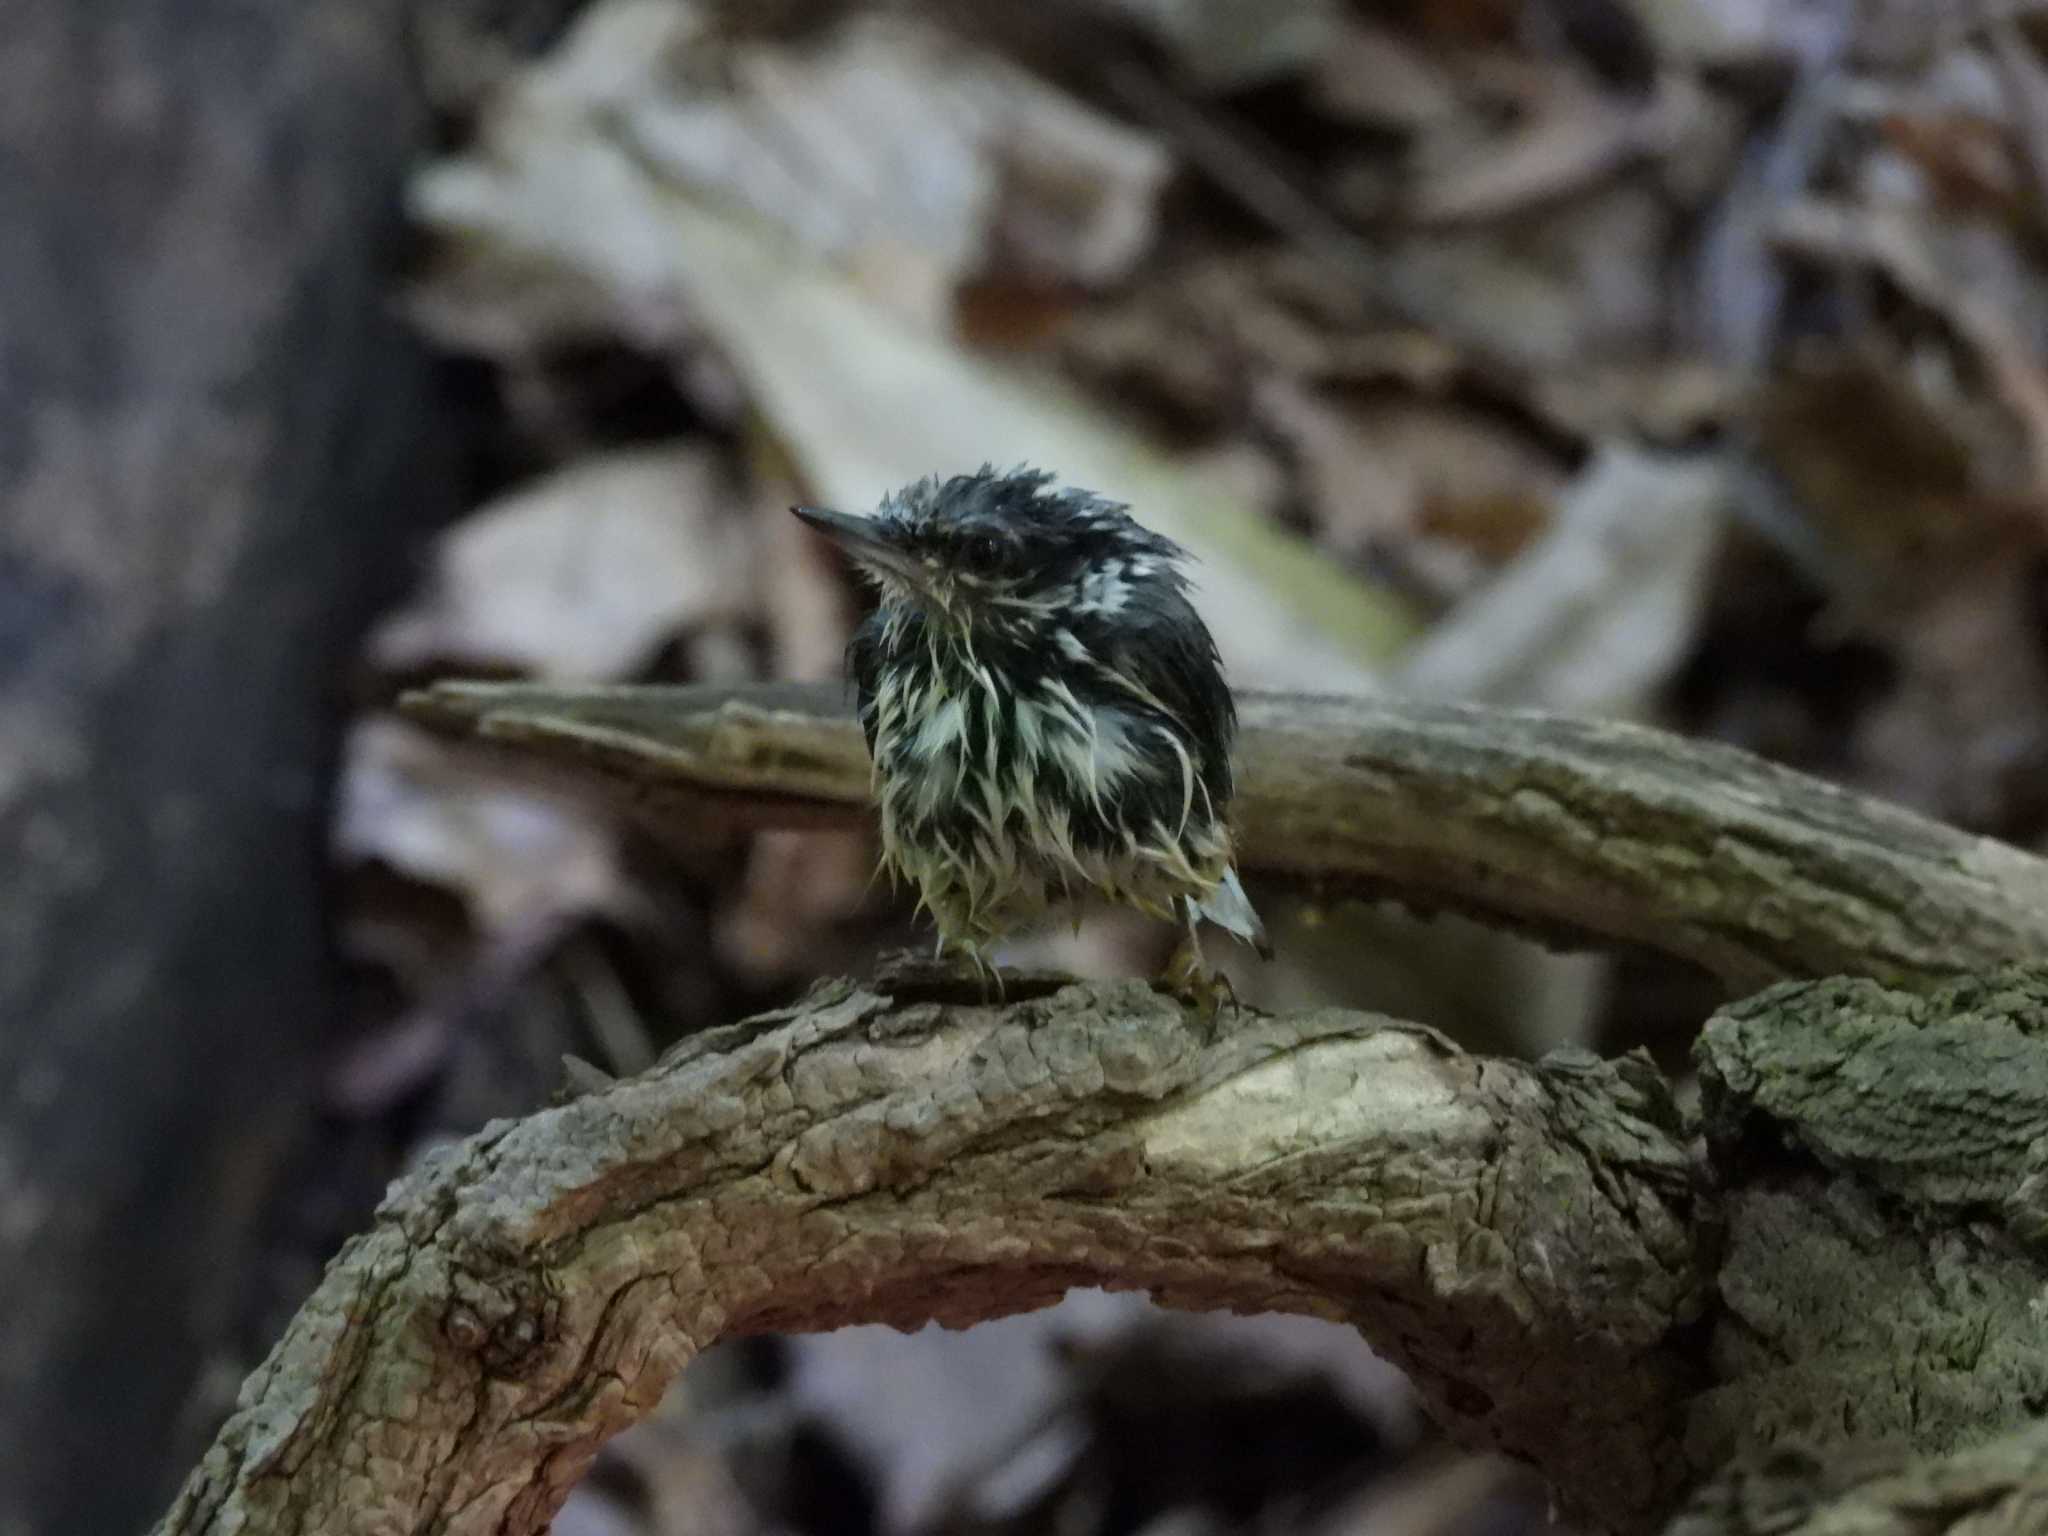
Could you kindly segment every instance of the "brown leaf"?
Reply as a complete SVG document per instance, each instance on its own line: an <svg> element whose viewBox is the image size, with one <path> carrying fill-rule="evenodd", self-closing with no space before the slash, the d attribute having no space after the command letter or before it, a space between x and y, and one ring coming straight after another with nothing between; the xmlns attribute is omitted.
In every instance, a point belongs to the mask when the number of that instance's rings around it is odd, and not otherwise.
<svg viewBox="0 0 2048 1536"><path fill-rule="evenodd" d="M439 539L427 590L374 631L368 653L379 666L396 671L436 662L497 670L516 669L546 679L603 681L629 676L668 639L687 629L749 619L758 611L751 534L714 449L687 444L617 451L579 461L480 510Z"/></svg>
<svg viewBox="0 0 2048 1536"><path fill-rule="evenodd" d="M1976 460L1968 441L1898 369L1886 367L1862 351L1807 351L1767 381L1755 400L1755 429L1762 456L1789 486L1802 510L1839 557L1880 583L1911 572L1970 534Z"/></svg>
<svg viewBox="0 0 2048 1536"><path fill-rule="evenodd" d="M1254 387L1254 411L1259 423L1286 443L1300 468L1308 511L1324 541L1355 556L1370 550L1428 579L1439 597L1456 595L1515 552L1547 522L1552 499L1565 482L1564 470L1546 449L1494 419L1457 404L1381 391L1345 401L1311 391L1283 377L1270 377Z"/></svg>
<svg viewBox="0 0 2048 1536"><path fill-rule="evenodd" d="M1784 66L1801 46L1805 34L1820 22L1799 15L1778 0L1623 0L1648 33L1655 51L1667 61L1722 67Z"/></svg>
<svg viewBox="0 0 2048 1536"><path fill-rule="evenodd" d="M1634 178L1620 178L1556 206L1530 208L1508 225L1458 225L1390 234L1385 244L1380 290L1387 304L1482 366L1519 375L1582 367L1612 359L1653 354L1668 338L1673 297L1666 264L1674 222L1672 209L1658 191Z"/></svg>
<svg viewBox="0 0 2048 1536"><path fill-rule="evenodd" d="M721 47L694 29L687 7L677 6L659 47L644 36L632 0L608 0L585 14L572 45L526 89L553 111L580 103L612 111L622 133L667 178L763 217L812 252L859 272L869 292L930 327L944 327L956 287L972 276L1006 272L1044 283L1103 284L1121 277L1148 248L1170 158L1149 136L1096 111L993 54L910 16L855 12L844 24L801 42L748 38ZM496 126L508 136L521 124L515 103Z"/></svg>
<svg viewBox="0 0 2048 1536"><path fill-rule="evenodd" d="M2038 555L2030 560L2012 547L1993 544L1968 564L1949 564L1946 581L1907 608L1892 610L1887 632L1901 670L1896 686L1860 723L1852 746L1860 778L1870 789L1965 827L2008 836L2038 837L2048 821L2048 658L2040 620Z"/></svg>
<svg viewBox="0 0 2048 1536"><path fill-rule="evenodd" d="M1207 90L1234 90L1273 81L1293 74L1317 60L1328 47L1341 10L1335 0L1090 0L1095 9L1117 13L1150 33L1190 78Z"/></svg>
<svg viewBox="0 0 2048 1536"><path fill-rule="evenodd" d="M761 984L782 984L793 977L830 972L834 965L851 963L853 956L831 941L830 931L855 914L874 885L877 849L865 833L765 832L756 834L747 853L744 878L738 898L718 915L717 942L722 956L735 970Z"/></svg>
<svg viewBox="0 0 2048 1536"><path fill-rule="evenodd" d="M1242 420L1250 381L1270 374L1306 383L1399 384L1424 392L1440 391L1458 378L1464 360L1441 336L1420 328L1395 324L1326 266L1281 246L1198 261L1147 282L1126 298L1098 303L1079 314L1060 337L1060 356L1071 368L1122 397L1154 398L1203 427L1236 429Z"/></svg>
<svg viewBox="0 0 2048 1536"><path fill-rule="evenodd" d="M604 820L581 805L484 773L473 759L408 725L372 716L355 723L345 739L332 838L333 854L343 866L374 863L461 897L478 927L491 935L550 927L561 919L597 913L626 914L633 901L617 861L614 836Z"/></svg>
<svg viewBox="0 0 2048 1536"><path fill-rule="evenodd" d="M2011 216L2021 211L2020 182L2004 128L1995 121L1961 112L1923 113L1892 111L1879 121L1886 144L1921 168L1942 207Z"/></svg>
<svg viewBox="0 0 2048 1536"><path fill-rule="evenodd" d="M1398 675L1401 686L1417 693L1622 717L1639 714L1692 647L1706 595L1706 573L1724 524L1725 480L1718 462L1698 455L1651 455L1613 442L1604 446L1562 495L1552 525L1494 580L1455 609L1406 657Z"/></svg>
<svg viewBox="0 0 2048 1536"><path fill-rule="evenodd" d="M1435 226L1483 222L1577 194L1597 184L1639 158L1656 152L1681 133L1685 94L1671 84L1645 104L1596 90L1562 68L1539 77L1544 86L1527 104L1523 117L1508 134L1474 139L1461 131L1446 146L1424 141L1409 172L1410 189L1401 210L1412 226Z"/></svg>
<svg viewBox="0 0 2048 1536"><path fill-rule="evenodd" d="M1412 133L1426 132L1466 110L1453 75L1421 46L1393 28L1362 18L1347 18L1336 27L1308 82L1309 98L1320 111L1336 118Z"/></svg>
<svg viewBox="0 0 2048 1536"><path fill-rule="evenodd" d="M2048 377L2027 344L2048 322L2037 273L2004 242L1988 246L1952 221L1897 206L1866 209L1811 199L1786 208L1775 223L1774 240L1780 250L1835 271L1867 269L1881 273L1904 297L1936 318L1946 330L1945 344L1960 350L1980 368L1995 392L1988 402L1957 386L1958 369L1932 349L1921 346L1912 366L1903 357L1873 371L1867 358L1855 365L1876 375L1861 384L1864 393L1891 395L1887 410L1924 418L1901 443L1922 442L1931 431L1951 435L1968 471L1944 471L1951 491L1967 486L1991 495L2032 497L2048 493Z"/></svg>

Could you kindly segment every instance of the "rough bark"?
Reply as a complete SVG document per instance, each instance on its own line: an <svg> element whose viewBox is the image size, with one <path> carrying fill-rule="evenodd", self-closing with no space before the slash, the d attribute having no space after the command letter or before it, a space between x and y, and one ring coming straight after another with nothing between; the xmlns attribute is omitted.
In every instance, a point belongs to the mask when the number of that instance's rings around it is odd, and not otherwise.
<svg viewBox="0 0 2048 1536"><path fill-rule="evenodd" d="M1741 1445L1805 1438L1825 1443L1876 1442L1940 1453L1981 1439L1985 1426L2048 1409L2048 1342L2038 1313L2048 1235L2048 984L2038 972L1996 972L1919 996L1845 978L1768 992L1720 1012L1697 1045L1708 1136L1727 1189L1718 1205L1724 1249L1716 1343L1718 1385L1696 1404L1691 1430L1694 1459L1710 1466Z"/></svg>
<svg viewBox="0 0 2048 1536"><path fill-rule="evenodd" d="M1000 1007L960 999L909 972L824 987L798 1007L692 1041L646 1076L472 1138L400 1187L285 1337L162 1527L162 1531L539 1530L607 1435L646 1410L692 1352L725 1335L869 1321L965 1323L1048 1302L1073 1283L1145 1288L1176 1305L1305 1310L1350 1321L1410 1373L1452 1433L1535 1462L1571 1511L1621 1532L1653 1529L1694 1485L1726 1521L1799 1453L1834 1471L1797 1509L1889 1507L1878 1484L1845 1472L1886 1448L1882 1476L1938 1476L1899 1458L1971 1452L2048 1402L2048 1344L2038 1327L2048 1115L2048 979L2021 968L1929 987L1943 969L2039 951L2035 861L1732 754L1641 731L1416 705L1256 698L1246 703L1246 860L1266 872L1378 886L1546 927L1657 944L1738 977L1850 964L1915 983L1898 991L1868 980L1792 982L1720 1012L1700 1040L1705 1135L1682 1126L1648 1065L1561 1054L1534 1066L1470 1057L1421 1028L1343 1011L1202 1021L1138 984L1016 988ZM867 790L859 739L825 694L439 689L415 713L617 791L672 828L708 810L782 820L859 815Z"/></svg>
<svg viewBox="0 0 2048 1536"><path fill-rule="evenodd" d="M327 971L320 911L322 794L337 680L360 622L406 575L398 534L434 511L427 360L386 311L398 181L426 126L409 93L400 5L336 0L274 8L209 0L19 0L0 28L0 717L0 1281L0 1532L106 1532L139 1529L212 1428L193 1383L235 1321L255 1217L281 1146L301 1126Z"/></svg>
<svg viewBox="0 0 2048 1536"><path fill-rule="evenodd" d="M1746 1460L1704 1486L1672 1524L1667 1536L1980 1536L2035 1536L2048 1528L2048 1421L2037 1421L1997 1439L1944 1456L1916 1457L1902 1450L1823 1456L1796 1446Z"/></svg>
<svg viewBox="0 0 2048 1536"><path fill-rule="evenodd" d="M1236 813L1245 867L1315 894L1389 894L1415 907L1452 909L1568 942L1598 941L1651 947L1704 966L1740 991L1785 978L1847 973L1910 982L2048 955L2048 863L2006 845L1958 831L1736 751L1622 723L1413 701L1250 694L1242 699L1242 773ZM842 823L866 812L869 767L843 690L827 687L549 689L446 684L407 701L418 718L609 789L670 827L709 813L770 824Z"/></svg>
<svg viewBox="0 0 2048 1536"><path fill-rule="evenodd" d="M1625 1532L1652 1529L1695 1484L1685 1531L1773 1529L1841 1507L1848 1530L1938 1530L1973 1510L2041 1508L2040 1445L1996 1439L2037 1418L2048 1387L2048 1340L2039 1329L2038 1154L2048 1131L2048 975L2014 970L1924 995L1838 981L1790 984L1718 1014L1701 1039L1707 1135L1691 1136L1651 1068L1572 1053L1531 1065L1473 1058L1425 1029L1345 1011L1198 1021L1138 983L1063 986L988 1007L897 980L825 984L798 1006L690 1042L645 1075L471 1138L399 1186L277 1347L161 1532L539 1531L606 1436L647 1410L690 1354L722 1336L870 1321L966 1323L1046 1303L1074 1283L1147 1288L1172 1305L1305 1311L1349 1321L1408 1371L1453 1435L1530 1459L1578 1515ZM1910 1528L1881 1523L1927 1487L1967 1492Z"/></svg>
<svg viewBox="0 0 2048 1536"><path fill-rule="evenodd" d="M841 982L802 1004L680 1048L648 1075L475 1137L399 1187L247 1387L243 1406L161 1527L166 1532L539 1531L606 1436L646 1410L688 1355L722 1336L873 1321L963 1323L1047 1304L1076 1283L1149 1288L1171 1305L1310 1312L1351 1321L1413 1374L1437 1413L1467 1438L1539 1460L1570 1508L1639 1527L1678 1491L1680 1411L1693 1366L1671 1337L1699 1312L1703 1278L1693 1246L1693 1173L1661 1082L1646 1068L1575 1059L1538 1067L1472 1058L1426 1030L1347 1012L1225 1019L1213 1035L1140 983L1080 986L998 1007L879 995Z"/></svg>

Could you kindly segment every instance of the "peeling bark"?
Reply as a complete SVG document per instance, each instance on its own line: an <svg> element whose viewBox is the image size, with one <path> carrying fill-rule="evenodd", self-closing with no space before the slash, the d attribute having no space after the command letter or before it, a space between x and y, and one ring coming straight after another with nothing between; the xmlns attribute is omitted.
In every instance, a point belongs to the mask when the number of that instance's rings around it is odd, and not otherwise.
<svg viewBox="0 0 2048 1536"><path fill-rule="evenodd" d="M1739 992L1779 980L1844 973L1913 982L2048 956L2048 863L1991 839L1973 836L1733 750L1630 724L1414 701L1251 694L1242 697L1241 784L1235 810L1245 869L1314 894L1392 896L1414 907L1451 909L1563 942L1641 945L1702 965ZM843 690L831 687L549 689L520 685L448 684L408 699L415 717L622 798L670 829L710 813L766 825L847 824L867 812L869 766Z"/></svg>

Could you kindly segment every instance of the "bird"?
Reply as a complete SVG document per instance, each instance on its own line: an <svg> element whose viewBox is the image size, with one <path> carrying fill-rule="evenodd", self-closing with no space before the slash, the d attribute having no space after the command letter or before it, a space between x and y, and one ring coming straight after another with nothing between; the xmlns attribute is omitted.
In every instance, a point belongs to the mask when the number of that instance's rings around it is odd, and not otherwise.
<svg viewBox="0 0 2048 1536"><path fill-rule="evenodd" d="M965 960L979 974L995 974L989 949L1053 907L1091 892L1179 927L1181 936L1163 974L1176 990L1199 992L1209 979L1197 931L1204 918L1271 958L1272 945L1238 875L1230 822L1237 712L1214 638L1189 599L1185 549L1140 524L1127 506L1025 466L1001 474L985 463L978 472L920 479L884 497L872 516L799 505L794 515L831 539L878 591L875 604L846 649L880 812L881 868L913 885L937 928L937 958Z"/></svg>

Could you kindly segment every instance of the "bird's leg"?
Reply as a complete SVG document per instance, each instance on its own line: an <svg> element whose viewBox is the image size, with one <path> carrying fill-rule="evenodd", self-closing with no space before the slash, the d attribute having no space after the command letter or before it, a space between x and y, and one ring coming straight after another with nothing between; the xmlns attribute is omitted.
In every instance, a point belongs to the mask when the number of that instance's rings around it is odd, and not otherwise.
<svg viewBox="0 0 2048 1536"><path fill-rule="evenodd" d="M1197 1010L1204 1023L1213 1022L1226 997L1235 1009L1238 1003L1233 985L1225 973L1210 971L1201 948L1197 928L1199 912L1192 900L1183 898L1181 905L1184 921L1182 933L1154 984L1156 988L1178 999Z"/></svg>
<svg viewBox="0 0 2048 1536"><path fill-rule="evenodd" d="M1197 939L1191 928L1182 932L1156 980L1162 989L1176 995L1185 995L1200 987L1206 978L1206 964Z"/></svg>
<svg viewBox="0 0 2048 1536"><path fill-rule="evenodd" d="M941 929L940 952L951 951L953 965L963 972L971 972L984 1001L1002 1002L1004 997L1003 981L1000 969L989 957L986 951L989 940L970 921L964 924L957 923Z"/></svg>
<svg viewBox="0 0 2048 1536"><path fill-rule="evenodd" d="M970 940L959 944L956 952L972 971L985 999L1000 1003L1006 1000L1002 969L989 958L982 943Z"/></svg>

